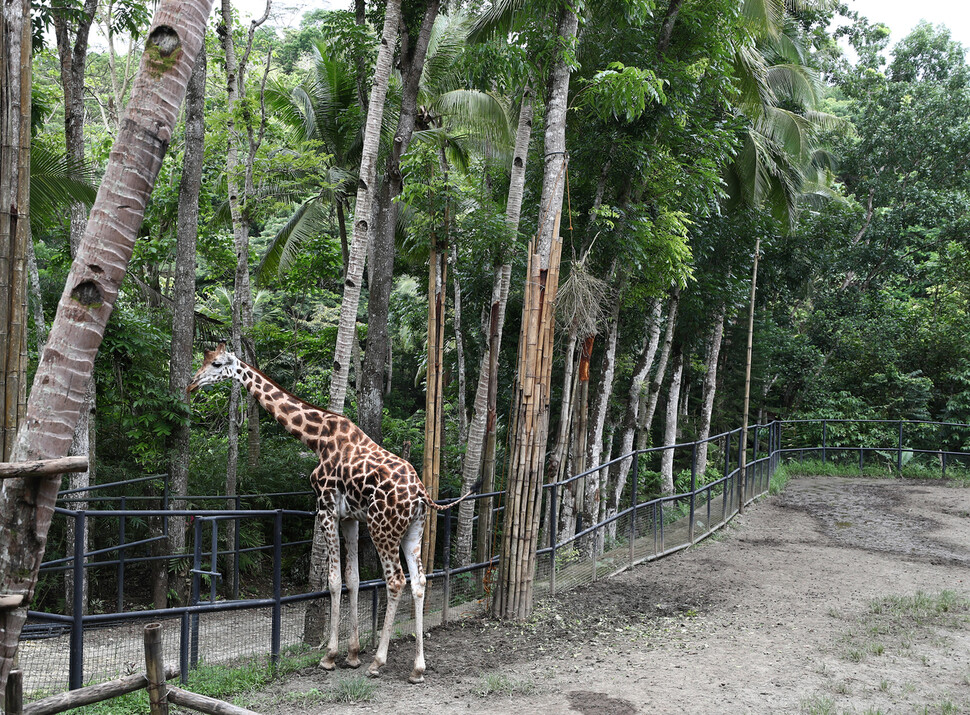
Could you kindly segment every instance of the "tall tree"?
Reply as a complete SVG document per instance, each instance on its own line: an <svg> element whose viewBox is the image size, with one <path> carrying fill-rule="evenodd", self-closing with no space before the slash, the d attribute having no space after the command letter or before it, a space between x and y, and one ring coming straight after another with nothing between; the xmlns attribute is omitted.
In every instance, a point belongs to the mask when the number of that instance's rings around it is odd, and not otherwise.
<svg viewBox="0 0 970 715"><path fill-rule="evenodd" d="M351 352L356 330L356 323L361 287L370 231L374 220L374 200L377 189L377 162L381 129L389 83L390 74L401 14L401 0L389 0L385 12L385 18L376 63L363 139L354 216L354 231L347 263L331 381L329 408L339 413L343 413L348 383Z"/></svg>
<svg viewBox="0 0 970 715"><path fill-rule="evenodd" d="M389 351L388 310L393 277L395 250L394 242L399 204L396 200L401 193L404 179L401 169L401 160L410 144L418 114L418 93L432 34L441 0L430 0L426 5L416 37L412 38L406 22L401 25L401 51L398 63L402 73L401 104L397 127L377 197L369 288L367 348L365 352L358 399L358 423L365 432L380 445L382 439L383 400L387 360Z"/></svg>
<svg viewBox="0 0 970 715"><path fill-rule="evenodd" d="M95 358L121 285L155 180L159 172L195 60L202 45L205 22L211 8L211 0L161 0L149 35L122 128L114 145L81 245L68 277L30 395L25 424L18 437L12 459L22 461L66 456L82 409ZM0 524L6 536L0 554L0 593L22 595L21 606L0 613L0 691L5 687L43 556L60 477L50 477L4 480L0 492Z"/></svg>
<svg viewBox="0 0 970 715"><path fill-rule="evenodd" d="M200 196L204 154L204 112L206 73L206 55L204 46L199 54L187 89L185 103L185 143L182 172L179 185L175 275L173 287L173 306L171 352L169 368L169 387L174 398L188 404L186 388L191 378L194 329L196 258ZM179 498L188 495L188 475L190 459L190 423L187 418L178 423L169 439L169 472L172 509L186 509L186 504ZM172 517L169 522L168 554L180 554L186 549L186 523L184 517ZM168 598L167 567L163 573L156 574L156 607Z"/></svg>

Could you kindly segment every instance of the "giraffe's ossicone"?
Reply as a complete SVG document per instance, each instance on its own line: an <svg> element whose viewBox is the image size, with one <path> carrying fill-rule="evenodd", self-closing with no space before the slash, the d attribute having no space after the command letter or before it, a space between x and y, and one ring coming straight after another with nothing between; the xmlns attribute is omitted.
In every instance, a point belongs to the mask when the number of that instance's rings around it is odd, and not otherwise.
<svg viewBox="0 0 970 715"><path fill-rule="evenodd" d="M328 550L328 584L331 596L330 633L322 668L333 670L337 654L341 584L338 526L344 537L346 550L346 579L349 592L351 630L347 665L359 667L358 589L358 522L365 522L380 558L387 586L387 608L378 648L367 674L378 677L380 668L386 661L389 642L397 608L406 582L398 551L402 549L408 566L415 609L416 651L410 682L422 683L425 666L423 650L423 602L426 579L422 566L421 549L424 521L429 509L440 510L450 508L469 496L471 492L444 507L433 502L411 464L375 443L358 426L342 415L316 407L293 395L257 369L245 363L220 343L214 350L205 350L203 363L188 386L187 392L231 378L241 383L277 421L315 453L320 461L309 478L316 498L317 521Z"/></svg>

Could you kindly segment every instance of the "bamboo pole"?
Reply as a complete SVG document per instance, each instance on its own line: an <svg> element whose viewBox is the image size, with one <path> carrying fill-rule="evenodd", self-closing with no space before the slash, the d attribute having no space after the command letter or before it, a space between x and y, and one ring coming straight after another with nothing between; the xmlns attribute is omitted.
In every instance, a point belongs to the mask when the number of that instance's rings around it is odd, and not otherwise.
<svg viewBox="0 0 970 715"><path fill-rule="evenodd" d="M738 512L743 514L745 505L745 490L747 478L747 461L746 456L747 440L750 406L750 394L753 342L753 333L757 280L761 238L760 233L756 239L752 272L746 352L745 383L742 424L740 439L740 446L738 484Z"/></svg>
<svg viewBox="0 0 970 715"><path fill-rule="evenodd" d="M88 459L85 455L67 457L26 462L0 462L0 479L17 478L35 476L44 476L72 472L82 472L88 470Z"/></svg>
<svg viewBox="0 0 970 715"><path fill-rule="evenodd" d="M147 688L149 696L151 715L168 715L168 701L166 695L166 687L162 649L161 630L161 623L150 623L145 626L144 633L144 643L147 680Z"/></svg>

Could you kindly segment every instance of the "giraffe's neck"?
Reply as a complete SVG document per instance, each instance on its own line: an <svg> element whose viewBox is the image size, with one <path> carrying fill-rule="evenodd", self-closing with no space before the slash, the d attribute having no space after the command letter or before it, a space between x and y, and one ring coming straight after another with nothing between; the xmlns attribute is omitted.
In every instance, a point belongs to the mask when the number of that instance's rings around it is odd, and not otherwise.
<svg viewBox="0 0 970 715"><path fill-rule="evenodd" d="M333 422L342 418L338 415L319 408L307 403L288 392L267 376L251 366L239 361L235 377L255 398L265 410L273 416L281 426L322 457L328 452L335 448L332 437L335 432Z"/></svg>

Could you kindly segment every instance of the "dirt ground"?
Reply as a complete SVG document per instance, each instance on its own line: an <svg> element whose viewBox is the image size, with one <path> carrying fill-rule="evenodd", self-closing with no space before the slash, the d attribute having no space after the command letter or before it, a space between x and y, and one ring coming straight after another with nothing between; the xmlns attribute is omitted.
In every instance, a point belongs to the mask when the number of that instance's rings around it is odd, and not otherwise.
<svg viewBox="0 0 970 715"><path fill-rule="evenodd" d="M393 641L389 661L366 701L334 704L335 694L353 692L364 672L342 668L333 674L310 668L247 698L244 705L266 714L400 712L402 702L412 713L582 713L586 715L621 715L636 713L952 713L970 711L970 491L935 482L807 477L791 482L783 494L759 502L712 539L686 551L540 603L530 622L509 625L478 617L431 630L426 636L427 682L409 686L413 640Z"/></svg>

